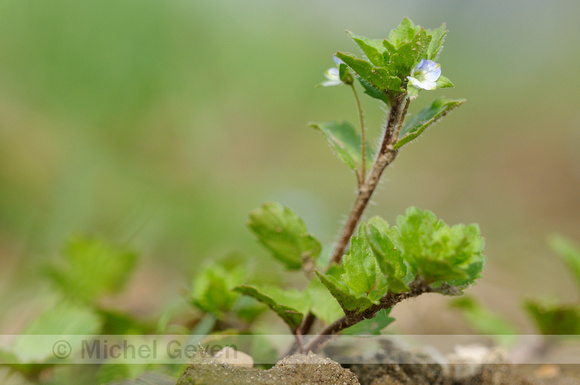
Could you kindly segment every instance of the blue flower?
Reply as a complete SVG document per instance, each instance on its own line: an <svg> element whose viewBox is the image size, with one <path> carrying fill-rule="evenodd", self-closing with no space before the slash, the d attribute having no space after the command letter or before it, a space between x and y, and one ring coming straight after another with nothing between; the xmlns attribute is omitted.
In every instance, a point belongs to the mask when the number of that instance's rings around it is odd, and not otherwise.
<svg viewBox="0 0 580 385"><path fill-rule="evenodd" d="M432 90L436 89L436 82L441 75L441 69L440 64L430 60L422 59L420 63L412 70L411 75L407 77L412 86L419 89Z"/></svg>
<svg viewBox="0 0 580 385"><path fill-rule="evenodd" d="M324 76L325 76L327 80L320 84L320 86L326 87L330 86L341 85L345 83L340 79L340 72L338 66L343 62L335 56L333 56L333 59L336 64L336 67L333 67L324 72Z"/></svg>

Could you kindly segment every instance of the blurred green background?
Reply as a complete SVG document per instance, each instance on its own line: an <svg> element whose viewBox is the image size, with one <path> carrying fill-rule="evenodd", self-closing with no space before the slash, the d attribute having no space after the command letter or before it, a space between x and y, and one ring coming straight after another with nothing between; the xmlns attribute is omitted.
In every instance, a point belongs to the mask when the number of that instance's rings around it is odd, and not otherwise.
<svg viewBox="0 0 580 385"><path fill-rule="evenodd" d="M168 1L4 1L0 4L0 300L5 310L0 315L0 332L17 332L19 323L31 314L44 286L36 278L40 267L57 256L69 235L87 233L130 245L142 253L139 267L121 298L111 300L113 304L139 315L152 315L180 293L200 265L240 251L258 271L274 279L287 280L245 228L247 213L269 199L290 206L305 219L310 229L330 248L354 198L355 178L330 152L320 135L307 127L309 121L356 119L354 101L346 88L316 89L336 50L359 52L343 30L381 39L406 16L429 29L446 22L450 31L441 59L443 73L454 81L456 89L422 93L411 112L423 107L434 97L467 98L468 103L403 151L394 166L388 170L368 215L379 214L391 222L411 204L433 211L450 224L478 222L487 241L488 263L483 281L468 291L525 328L531 328L520 310L520 298L551 293L571 301L572 284L544 241L554 231L580 241L580 72L579 3L574 1L397 1L375 0L353 1L258 0ZM445 299L425 296L394 311L397 329L409 332L449 332L463 327L453 312L440 314L441 324L422 324L423 317L444 306ZM364 100L370 135L378 135L384 118L376 100Z"/></svg>

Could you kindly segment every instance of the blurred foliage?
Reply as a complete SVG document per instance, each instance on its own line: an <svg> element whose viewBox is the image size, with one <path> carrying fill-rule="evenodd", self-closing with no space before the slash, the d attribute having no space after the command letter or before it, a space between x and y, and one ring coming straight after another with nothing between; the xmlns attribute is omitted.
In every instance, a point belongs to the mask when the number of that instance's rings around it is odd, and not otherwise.
<svg viewBox="0 0 580 385"><path fill-rule="evenodd" d="M552 300L542 299L528 299L525 302L525 308L541 333L547 335L576 335L580 334L580 304L577 300L573 303L556 303ZM580 296L580 245L576 244L568 238L558 235L553 235L549 240L550 245L557 256L565 265L569 274L577 286L577 292Z"/></svg>
<svg viewBox="0 0 580 385"><path fill-rule="evenodd" d="M454 33L447 42L442 66L460 90L441 90L433 97L466 97L470 101L439 134L407 145L395 170L389 170L388 194L376 198L382 217L392 218L411 204L428 207L450 221L479 221L487 238L487 281L475 290L485 290L486 285L501 285L511 292L515 304L522 293L539 294L549 289L565 293L570 289L565 281L549 278L564 273L554 264L541 261L543 235L554 231L579 235L580 162L577 106L580 101L570 64L578 61L575 38L580 32L576 18L580 5L570 0L526 2L400 2L375 0L365 3L369 11L360 11L359 5L345 0L316 2L248 1L64 1L39 2L10 0L0 1L0 301L6 310L0 316L0 327L15 331L45 305L37 294L46 288L36 273L62 257L53 258L70 234L89 233L144 251L138 271L128 283L128 290L137 289L120 303L149 314L158 313L204 259L216 258L234 249L248 250L248 256L260 260L254 267L269 280L278 281L281 268L263 256L256 241L243 227L248 211L264 200L281 200L302 214L310 232L317 234L323 246L333 241L338 224L351 202L352 181L304 123L337 117L354 120L355 112L350 96L333 97L343 90L315 89L333 53L328 47L353 48L342 32L346 27L369 36L382 36L408 14L421 25L437 25L443 20ZM377 133L383 123L381 114L369 112L366 117L369 129Z"/></svg>

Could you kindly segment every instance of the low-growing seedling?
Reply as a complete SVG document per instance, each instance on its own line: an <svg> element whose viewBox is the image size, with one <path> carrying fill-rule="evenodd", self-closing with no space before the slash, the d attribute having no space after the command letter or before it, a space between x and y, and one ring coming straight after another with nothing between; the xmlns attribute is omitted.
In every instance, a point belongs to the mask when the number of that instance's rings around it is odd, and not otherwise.
<svg viewBox="0 0 580 385"><path fill-rule="evenodd" d="M361 219L385 169L396 159L400 151L429 127L466 101L438 98L414 116L408 116L409 105L425 91L454 86L442 73L441 66L437 61L447 32L444 25L436 29L425 29L406 19L384 39L373 40L347 32L363 53L362 58L342 51L333 55L336 66L325 72L326 80L320 86L343 86L353 92L359 116L359 128L346 121L311 123L311 127L321 132L341 161L355 173L358 189L355 201L329 259L323 262L321 242L308 232L305 222L289 208L270 201L251 213L248 225L259 241L288 271L302 271L309 280L307 288L300 290L268 286L236 285L233 290L265 304L283 320L296 338L296 349L303 352L320 350L332 335L341 333L376 334L394 320L388 316L392 307L405 299L432 292L456 296L481 276L485 260L483 253L484 243L477 224L448 226L431 212L411 207L392 224L378 216L363 223ZM376 148L367 140L362 109L357 90L359 84L366 95L380 101L388 111L384 130ZM199 288L192 295L192 302L220 317L235 306L236 299L230 295L218 296L219 303L206 304ZM312 332L317 319L325 324L308 341L302 337ZM222 277L213 286L225 285L229 279Z"/></svg>

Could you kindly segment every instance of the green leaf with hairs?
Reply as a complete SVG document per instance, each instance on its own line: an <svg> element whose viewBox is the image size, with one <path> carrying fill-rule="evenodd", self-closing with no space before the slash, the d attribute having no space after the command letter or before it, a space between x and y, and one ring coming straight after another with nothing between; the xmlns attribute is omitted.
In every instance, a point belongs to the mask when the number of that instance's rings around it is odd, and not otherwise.
<svg viewBox="0 0 580 385"><path fill-rule="evenodd" d="M360 312L375 304L379 304L380 300L387 292L388 288L387 281L384 275L381 271L373 254L366 235L364 226L360 226L356 236L352 236L349 253L343 257L342 272L339 276L324 275L318 274L322 282L336 299L345 311L355 312Z"/></svg>
<svg viewBox="0 0 580 385"><path fill-rule="evenodd" d="M263 204L261 208L255 210L250 213L249 218L248 226L251 230L258 238L259 242L267 248L272 254L277 259L284 264L287 269L296 270L301 268L304 260L309 259L315 260L320 255L321 249L320 243L315 237L308 233L307 228L303 220L290 209L275 202L268 202Z"/></svg>
<svg viewBox="0 0 580 385"><path fill-rule="evenodd" d="M375 67L369 62L365 60L355 58L353 55L340 52L336 52L336 56L340 59L347 65L359 76L370 83L378 89L397 93L404 92L401 88L401 79L384 67Z"/></svg>
<svg viewBox="0 0 580 385"><path fill-rule="evenodd" d="M408 42L412 40L415 35L420 31L420 27L415 25L409 18L405 17L399 26L398 26L389 33L388 41L397 48L403 44Z"/></svg>
<svg viewBox="0 0 580 385"><path fill-rule="evenodd" d="M407 266L403 258L403 250L398 244L398 240L400 236L397 227L389 227L388 223L379 217L374 217L365 224L368 240L375 257L382 272L386 277L390 291L397 293L403 292L409 289L408 285L414 278L414 274Z"/></svg>
<svg viewBox="0 0 580 385"><path fill-rule="evenodd" d="M309 284L305 292L310 300L311 307L310 311L318 318L328 324L332 323L344 315L344 313L341 307L321 281L317 279L312 279Z"/></svg>
<svg viewBox="0 0 580 385"><path fill-rule="evenodd" d="M367 238L365 231L365 226L359 226L357 234L351 238L349 253L343 257L343 262L344 272L341 276L341 280L356 294L364 294L375 300L385 294L387 290L386 280L379 267Z"/></svg>
<svg viewBox="0 0 580 385"><path fill-rule="evenodd" d="M390 105L390 101L388 96L386 92L379 89L367 81L359 77L358 78L359 82L363 88L365 94L375 99L381 100L382 101L388 106Z"/></svg>
<svg viewBox="0 0 580 385"><path fill-rule="evenodd" d="M370 319L366 319L350 327L343 330L341 334L352 335L380 335L382 330L396 320L388 315L392 309L382 309L378 311L374 317Z"/></svg>
<svg viewBox="0 0 580 385"><path fill-rule="evenodd" d="M483 253L484 242L477 225L457 225L450 227L436 217L433 213L419 209L411 206L404 215L397 218L397 222L401 236L400 243L404 251L404 258L415 272L423 278L426 283L436 287L445 284L451 285L462 289L480 277L485 260Z"/></svg>
<svg viewBox="0 0 580 385"><path fill-rule="evenodd" d="M295 290L285 290L275 287L261 287L259 288L248 285L241 285L234 288L235 291L254 298L268 306L285 322L292 331L295 331L301 323L303 318L309 307L308 299L301 293Z"/></svg>
<svg viewBox="0 0 580 385"><path fill-rule="evenodd" d="M369 39L365 37L356 35L348 30L347 33L355 42L361 49L373 65L380 67L385 65L385 58L383 54L385 53L386 49L381 40L377 40Z"/></svg>
<svg viewBox="0 0 580 385"><path fill-rule="evenodd" d="M395 149L399 148L415 139L424 132L427 128L441 119L454 109L462 105L466 100L464 99L456 100L440 98L434 101L430 106L423 109L406 123L405 123L400 132L399 139L394 146Z"/></svg>
<svg viewBox="0 0 580 385"><path fill-rule="evenodd" d="M350 168L356 172L362 163L362 158L361 137L359 131L352 126L349 122L345 121L340 122L330 121L331 122L311 123L310 127L314 128L322 133L333 150L341 160L345 164ZM366 153L367 157L366 162L367 166L373 165L374 151L367 141L366 148Z"/></svg>
<svg viewBox="0 0 580 385"><path fill-rule="evenodd" d="M442 75L441 75L436 82L436 87L439 88L453 88L454 86L454 84L446 77Z"/></svg>
<svg viewBox="0 0 580 385"><path fill-rule="evenodd" d="M379 301L372 302L365 294L357 294L344 283L340 281L331 275L323 275L316 271L317 276L324 285L340 305L345 313L349 312L356 313L360 313Z"/></svg>
<svg viewBox="0 0 580 385"><path fill-rule="evenodd" d="M436 60L441 51L447 32L445 22L439 28L431 30L429 29L426 30L428 34L432 36L427 53L427 59L432 60Z"/></svg>

